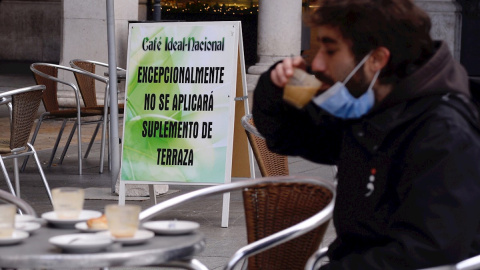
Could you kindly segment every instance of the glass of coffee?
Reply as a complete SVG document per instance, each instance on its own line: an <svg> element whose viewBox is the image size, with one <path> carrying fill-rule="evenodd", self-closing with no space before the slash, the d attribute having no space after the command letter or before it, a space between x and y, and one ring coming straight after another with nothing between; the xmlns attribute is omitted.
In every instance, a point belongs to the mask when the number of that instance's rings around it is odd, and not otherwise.
<svg viewBox="0 0 480 270"><path fill-rule="evenodd" d="M290 104L300 109L310 102L310 101L315 95L321 87L322 83L320 80L316 79L314 75L310 74L303 70L298 68L294 68L294 72L292 76L284 88L283 99Z"/></svg>

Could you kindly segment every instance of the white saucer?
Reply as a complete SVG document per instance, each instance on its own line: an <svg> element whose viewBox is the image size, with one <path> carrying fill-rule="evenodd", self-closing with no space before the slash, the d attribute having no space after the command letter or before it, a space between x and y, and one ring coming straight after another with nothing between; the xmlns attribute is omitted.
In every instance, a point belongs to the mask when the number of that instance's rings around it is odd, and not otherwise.
<svg viewBox="0 0 480 270"><path fill-rule="evenodd" d="M82 210L82 211L77 219L59 219L55 213L54 211L49 212L42 214L41 218L42 217L50 223L57 226L72 226L77 223L80 222L85 221L91 218L97 218L101 216L102 214L101 212L90 210Z"/></svg>
<svg viewBox="0 0 480 270"><path fill-rule="evenodd" d="M14 230L14 231L11 237L0 237L0 245L6 245L18 243L27 238L28 238L29 234L29 233L24 231L18 230Z"/></svg>
<svg viewBox="0 0 480 270"><path fill-rule="evenodd" d="M34 216L28 215L24 215L16 214L15 218L15 222L27 222L34 221L36 218Z"/></svg>
<svg viewBox="0 0 480 270"><path fill-rule="evenodd" d="M111 235L109 231L102 232L95 234L98 235L104 235L110 237L113 241L121 243L125 245L129 245L140 244L145 242L149 239L154 237L154 233L150 231L144 230L137 230L137 231L133 237L127 238L116 238L112 236Z"/></svg>
<svg viewBox="0 0 480 270"><path fill-rule="evenodd" d="M28 232L32 232L37 230L42 226L38 223L34 222L15 222L15 228L16 230L20 230Z"/></svg>
<svg viewBox="0 0 480 270"><path fill-rule="evenodd" d="M83 232L98 232L105 231L108 229L95 229L89 228L86 222L80 222L75 224L75 228Z"/></svg>
<svg viewBox="0 0 480 270"><path fill-rule="evenodd" d="M49 241L52 244L68 252L81 253L99 252L103 250L107 247L112 244L113 240L110 237L93 234L70 234L66 235L61 235L50 238Z"/></svg>
<svg viewBox="0 0 480 270"><path fill-rule="evenodd" d="M199 228L200 225L196 222L190 221L171 220L167 221L152 221L143 223L143 228L147 229L159 234L175 235L180 234L186 234L191 233Z"/></svg>

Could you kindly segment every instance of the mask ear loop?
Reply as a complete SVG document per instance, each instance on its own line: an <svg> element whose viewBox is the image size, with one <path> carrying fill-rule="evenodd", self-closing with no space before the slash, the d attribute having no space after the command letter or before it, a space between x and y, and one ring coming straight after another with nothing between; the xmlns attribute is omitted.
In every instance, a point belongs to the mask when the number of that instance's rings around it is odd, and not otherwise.
<svg viewBox="0 0 480 270"><path fill-rule="evenodd" d="M363 66L363 65L367 60L370 55L371 55L372 51L370 51L359 63L350 73L344 80L342 83L345 84L348 82L353 75L357 72L359 68Z"/></svg>
<svg viewBox="0 0 480 270"><path fill-rule="evenodd" d="M380 73L380 70L378 70L375 74L370 84L368 89L372 89L372 88L378 77Z"/></svg>

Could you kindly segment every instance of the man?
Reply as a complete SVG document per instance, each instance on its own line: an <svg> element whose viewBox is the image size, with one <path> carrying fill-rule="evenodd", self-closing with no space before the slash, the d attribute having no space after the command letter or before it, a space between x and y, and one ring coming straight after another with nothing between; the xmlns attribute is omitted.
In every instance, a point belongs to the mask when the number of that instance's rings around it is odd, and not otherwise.
<svg viewBox="0 0 480 270"><path fill-rule="evenodd" d="M480 145L478 112L471 103L466 72L452 57L445 43L432 41L429 34L431 25L428 15L408 0L324 0L322 5L312 16L311 21L318 31L319 48L309 68L324 83L319 94L300 111L282 100L283 88L293 73L293 67L307 69L306 63L299 57L282 60L261 76L254 93L253 116L259 131L264 135L271 150L286 155L296 155L320 163L338 165L337 199L333 219L338 238L329 246L329 263L321 269L415 269L457 262L479 253L480 201Z"/></svg>

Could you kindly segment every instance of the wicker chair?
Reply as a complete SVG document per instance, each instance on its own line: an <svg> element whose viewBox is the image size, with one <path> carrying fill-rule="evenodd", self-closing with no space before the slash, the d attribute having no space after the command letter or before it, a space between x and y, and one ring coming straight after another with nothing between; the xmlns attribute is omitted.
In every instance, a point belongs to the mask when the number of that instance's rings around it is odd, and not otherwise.
<svg viewBox="0 0 480 270"><path fill-rule="evenodd" d="M82 175L82 160L81 137L81 125L89 123L103 123L103 113L101 110L88 108L81 106L81 96L77 86L73 83L62 80L58 78L58 70L63 70L64 72L81 73L85 73L82 71L59 65L44 63L33 63L30 67L34 75L37 84L45 85L46 89L42 98L46 112L41 115L38 122L31 140L31 144L33 145L43 120L63 120L62 126L58 134L49 162L48 166L51 166L59 143L63 133L67 120L71 119L76 121L71 131L60 160L60 164L62 163L67 150L74 133L78 126L78 172ZM57 83L64 84L73 90L75 97L76 108L61 109L57 97ZM93 116L99 117L99 120L87 120L84 118ZM27 160L26 158L21 169L24 170ZM104 142L102 142L102 147L104 146ZM104 153L101 150L101 155ZM100 162L103 162L102 157Z"/></svg>
<svg viewBox="0 0 480 270"><path fill-rule="evenodd" d="M18 89L5 92L0 94L0 98L9 97L11 100L10 138L0 138L0 164L7 184L12 194L20 197L20 185L18 169L18 158L33 155L41 177L51 202L52 199L49 186L36 152L34 148L28 141L41 100L45 86L43 85L38 85ZM13 159L14 163L14 175L16 188L16 192L12 185L3 160Z"/></svg>
<svg viewBox="0 0 480 270"><path fill-rule="evenodd" d="M82 73L75 73L75 77L79 88L85 103L85 107L93 109L98 109L102 111L104 115L104 120L103 124L107 128L109 110L105 110L106 106L108 109L109 97L109 81L108 77L101 76L95 73L98 71L97 66L104 70L108 69L108 64L90 60L75 59L70 61L70 67L88 72L91 76L88 76ZM101 81L105 83L104 105L98 104L97 100L96 81ZM85 158L87 157L93 143L99 127L98 124L95 132L85 154ZM124 103L118 103L118 114L124 114ZM106 135L106 129L104 127L102 137L105 141ZM124 69L117 67L118 71L125 71ZM100 173L103 173L103 166L101 166Z"/></svg>
<svg viewBox="0 0 480 270"><path fill-rule="evenodd" d="M248 245L240 249L233 255L224 269L233 269L240 262L248 258L248 269L303 269L309 258L319 247L324 235L333 210L336 192L333 184L329 181L321 179L305 177L283 176L251 179L209 187L181 195L148 208L140 213L141 222L145 222L167 209L178 206L183 203L215 194L220 194L236 190L242 190L246 220Z"/></svg>
<svg viewBox="0 0 480 270"><path fill-rule="evenodd" d="M289 175L288 158L287 156L277 154L270 151L267 146L265 140L261 134L257 130L254 124L253 119L251 114L242 117L241 123L245 130L251 147L260 170L262 177L277 176L282 176Z"/></svg>

